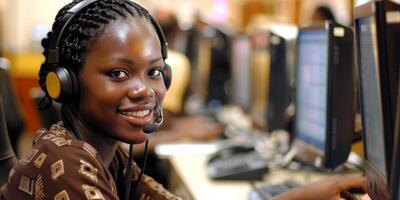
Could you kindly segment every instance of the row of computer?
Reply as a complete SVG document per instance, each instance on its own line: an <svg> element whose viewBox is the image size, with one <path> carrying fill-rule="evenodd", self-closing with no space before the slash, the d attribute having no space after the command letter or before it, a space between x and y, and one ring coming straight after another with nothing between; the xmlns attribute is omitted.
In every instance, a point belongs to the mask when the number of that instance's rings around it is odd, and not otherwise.
<svg viewBox="0 0 400 200"><path fill-rule="evenodd" d="M355 8L354 28L344 26L331 21L300 28L296 37L294 56L295 64L291 67L290 41L273 30L263 35L234 37L232 44L232 75L233 103L241 106L249 112L265 112L265 131L270 132L277 129L288 129L294 136L290 150L295 159L321 169L334 170L347 161L352 144L360 133L355 130L355 117L360 111L362 122L362 134L365 156L365 174L369 182L369 196L373 199L400 199L400 114L399 82L400 54L400 5L389 1L371 1ZM254 47L261 44L258 37L265 37L269 63L265 89L266 98L265 109L260 109L257 105L254 88L258 84L264 84L256 81L259 72L254 65ZM293 129L289 129L288 108L291 103L295 105Z"/></svg>

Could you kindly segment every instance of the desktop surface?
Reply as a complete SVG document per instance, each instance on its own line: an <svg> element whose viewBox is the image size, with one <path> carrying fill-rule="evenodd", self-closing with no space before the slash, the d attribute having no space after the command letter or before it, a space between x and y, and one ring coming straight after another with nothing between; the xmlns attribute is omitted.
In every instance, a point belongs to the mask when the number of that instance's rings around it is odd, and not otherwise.
<svg viewBox="0 0 400 200"><path fill-rule="evenodd" d="M211 152L201 154L198 150L193 156L189 154L191 148L189 143L185 145L185 150L182 149L181 152L187 151L184 153L165 156L168 160L175 175L175 177L179 177L179 182L172 186L171 191L179 196L186 197L183 199L223 199L238 200L249 199L249 195L253 188L249 181L229 181L213 180L207 176L207 162ZM255 181L254 185L271 184L278 184L290 180L302 185L310 184L333 175L331 173L319 172L311 170L307 171L283 169L276 169L266 174L261 181ZM362 173L358 171L350 174L354 175L359 175ZM196 150L199 145L194 144L193 146Z"/></svg>
<svg viewBox="0 0 400 200"><path fill-rule="evenodd" d="M182 191L181 187L185 188L186 194L182 194L187 198L184 199L228 199L232 200L247 199L248 192L251 190L250 184L247 182L229 181L219 181L213 180L207 176L207 162L208 158L209 158L207 154L201 155L174 155L167 157L170 163L172 168L175 172L180 178L181 182L172 188L172 191L178 194L179 196Z"/></svg>

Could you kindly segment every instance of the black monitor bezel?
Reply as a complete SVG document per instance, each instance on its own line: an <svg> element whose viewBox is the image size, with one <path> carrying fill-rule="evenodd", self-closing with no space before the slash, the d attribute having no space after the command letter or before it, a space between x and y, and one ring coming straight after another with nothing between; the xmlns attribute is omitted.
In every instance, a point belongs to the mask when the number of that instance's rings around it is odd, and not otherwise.
<svg viewBox="0 0 400 200"><path fill-rule="evenodd" d="M357 36L355 41L356 43L357 54L359 55L360 44L359 39L358 20L367 17L373 17L375 20L375 29L380 30L376 32L376 38L378 50L377 55L378 62L377 63L379 72L378 80L381 80L379 87L382 99L381 100L384 131L383 135L385 144L385 158L387 177L386 177L378 171L368 159L367 154L365 154L365 164L366 178L367 176L369 186L368 193L372 199L389 199L388 185L391 171L391 160L393 141L393 129L394 117L390 107L391 103L390 95L388 90L390 83L388 80L389 75L389 71L388 67L384 68L383 66L388 66L387 61L387 49L383 46L386 42L386 21L385 10L390 10L394 8L394 3L387 1L378 1L374 0L356 7L354 11L355 17L355 31ZM359 78L360 107L363 125L365 120L363 113L363 98L362 100L363 92L361 78ZM357 65L360 69L360 56L357 56ZM366 138L365 127L363 127L363 138ZM362 70L358 69L358 76L361 77ZM366 143L364 142L364 149L368 148Z"/></svg>
<svg viewBox="0 0 400 200"><path fill-rule="evenodd" d="M393 152L392 163L390 181L390 189L391 199L400 199L400 191L398 190L400 186L400 86L399 88L397 102L396 120L395 124L394 141Z"/></svg>
<svg viewBox="0 0 400 200"><path fill-rule="evenodd" d="M268 88L266 112L265 116L266 120L266 132L272 132L279 129L283 130L287 130L288 117L286 113L286 110L290 103L291 92L289 76L288 61L288 56L287 58L288 51L288 47L287 40L279 34L272 31L268 31L269 37L269 50L270 58L269 71ZM275 105L271 105L271 99L272 89L277 86L272 82L272 77L276 77L273 71L277 67L283 67L283 73L280 71L282 74L278 77L280 82L279 86L283 87L281 92L287 92L284 94L281 93L279 100L282 105L281 109L283 110L278 110L281 114L275 115L271 119L270 111L270 107ZM283 62L283 66L274 66L273 60L278 58L274 58L271 52L271 48L279 48L280 52L278 53L284 53L274 57L280 57L277 59L282 59ZM277 37L280 40L278 45L273 44L273 37ZM282 63L275 63L278 64L282 64Z"/></svg>

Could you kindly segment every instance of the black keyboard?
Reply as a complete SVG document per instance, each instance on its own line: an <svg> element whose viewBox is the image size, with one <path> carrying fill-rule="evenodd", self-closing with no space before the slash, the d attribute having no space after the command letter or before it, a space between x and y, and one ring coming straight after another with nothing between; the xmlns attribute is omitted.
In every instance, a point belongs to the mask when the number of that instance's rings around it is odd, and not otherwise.
<svg viewBox="0 0 400 200"><path fill-rule="evenodd" d="M267 160L259 155L253 148L246 149L234 149L224 150L209 160L207 168L209 177L218 180L262 180L263 176L268 172Z"/></svg>
<svg viewBox="0 0 400 200"><path fill-rule="evenodd" d="M249 195L249 200L268 200L291 189L298 187L302 186L301 185L295 182L291 181L285 181L285 182L278 184L267 184L256 186L256 188L251 191Z"/></svg>

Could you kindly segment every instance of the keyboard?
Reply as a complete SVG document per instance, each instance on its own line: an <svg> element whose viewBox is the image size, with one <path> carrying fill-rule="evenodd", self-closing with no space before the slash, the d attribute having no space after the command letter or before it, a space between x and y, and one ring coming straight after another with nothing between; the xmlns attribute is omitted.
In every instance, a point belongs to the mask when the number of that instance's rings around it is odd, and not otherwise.
<svg viewBox="0 0 400 200"><path fill-rule="evenodd" d="M221 151L216 155L215 155L209 160L207 168L209 177L216 180L241 180L245 181L252 180L262 180L263 176L268 172L267 160L259 155L253 148L236 147L227 149Z"/></svg>
<svg viewBox="0 0 400 200"><path fill-rule="evenodd" d="M249 196L249 200L268 200L291 189L298 187L302 186L301 185L295 182L291 181L285 181L285 182L278 184L265 184L257 186L256 187L256 188L250 191Z"/></svg>

